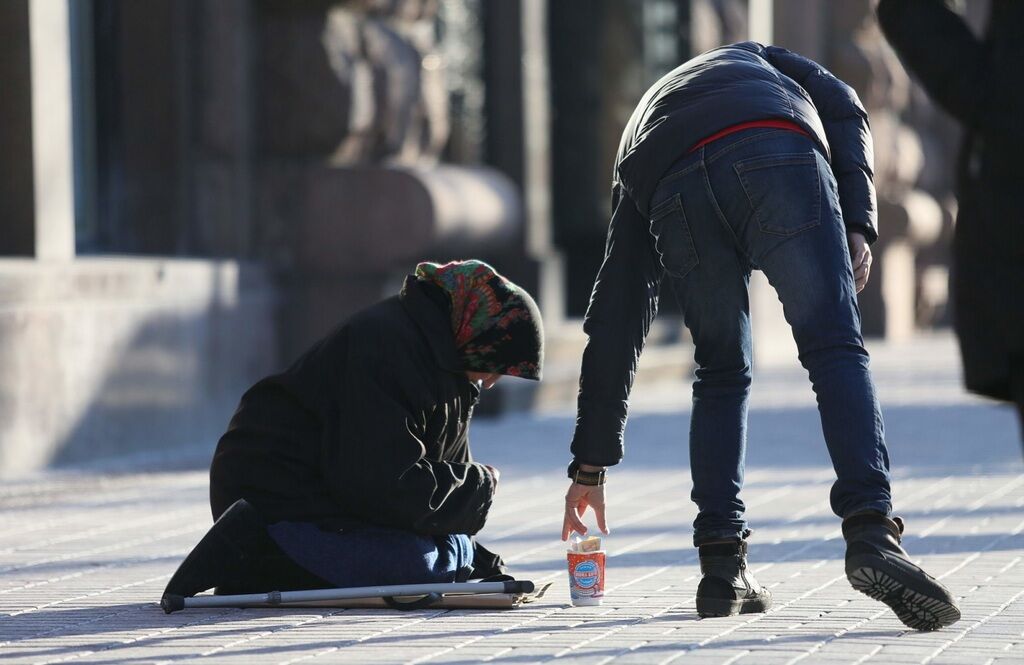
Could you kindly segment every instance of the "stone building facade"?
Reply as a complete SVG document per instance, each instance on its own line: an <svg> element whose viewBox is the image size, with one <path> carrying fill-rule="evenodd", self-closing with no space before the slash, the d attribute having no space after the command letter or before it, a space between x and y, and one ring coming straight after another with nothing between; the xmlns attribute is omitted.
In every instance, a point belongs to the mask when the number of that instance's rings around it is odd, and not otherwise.
<svg viewBox="0 0 1024 665"><path fill-rule="evenodd" d="M0 4L0 121L0 203L0 474L11 475L49 464L139 451L147 454L191 445L210 450L246 385L276 369L356 309L393 292L418 260L481 256L535 288L538 271L528 252L544 245L528 236L523 200L529 160L517 156L524 114L506 115L504 132L517 143L503 148L505 172L481 164L449 164L450 98L480 106L480 96L449 89L445 76L447 51L438 37L447 15L484 35L482 4L473 0L80 0L13 0ZM519 57L504 56L489 64L493 71L522 77ZM501 30L519 39L520 3L510 3ZM522 103L521 89L511 87L500 100L506 110ZM481 152L466 131L460 135L462 153ZM474 74L460 60L464 80Z"/></svg>
<svg viewBox="0 0 1024 665"><path fill-rule="evenodd" d="M245 385L280 366L349 313L392 292L417 260L479 256L538 294L547 324L554 391L571 399L583 340L578 324L562 320L581 316L604 248L611 163L622 127L646 86L690 55L725 42L751 38L780 43L815 58L855 85L873 116L883 233L873 285L862 299L866 328L871 334L899 336L943 318L943 247L952 220L947 163L955 142L954 130L914 88L875 28L867 0L50 0L0 1L0 475L112 454L211 447ZM664 298L667 326L654 330L654 346L681 344L670 301ZM683 347L666 366L673 378L688 371ZM770 308L772 299L762 284L754 306ZM754 321L782 325L768 313Z"/></svg>

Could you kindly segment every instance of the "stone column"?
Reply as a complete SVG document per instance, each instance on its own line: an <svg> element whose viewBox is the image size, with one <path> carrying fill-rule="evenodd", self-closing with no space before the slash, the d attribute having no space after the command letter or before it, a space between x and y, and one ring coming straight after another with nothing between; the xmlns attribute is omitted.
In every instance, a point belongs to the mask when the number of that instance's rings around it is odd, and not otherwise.
<svg viewBox="0 0 1024 665"><path fill-rule="evenodd" d="M774 0L748 0L748 22L750 39L767 45L774 43Z"/></svg>
<svg viewBox="0 0 1024 665"><path fill-rule="evenodd" d="M522 34L524 169L524 193L526 217L526 240L528 256L539 262L538 300L545 322L550 329L565 317L564 268L560 255L555 248L552 237L552 206L550 190L551 177L550 168L551 141L550 90L548 71L548 59L547 0L522 0L521 11Z"/></svg>
<svg viewBox="0 0 1024 665"><path fill-rule="evenodd" d="M721 45L750 39L749 32L750 17L748 3L744 0L692 0L691 9L690 37L694 56Z"/></svg>
<svg viewBox="0 0 1024 665"><path fill-rule="evenodd" d="M32 98L29 33L28 0L8 0L0 3L0 79L3 85L3 101L0 105L0 201L0 256L30 256L34 254L34 206L32 162Z"/></svg>
<svg viewBox="0 0 1024 665"><path fill-rule="evenodd" d="M829 4L816 0L773 0L773 14L774 22L772 34L772 43L791 50L818 62L824 62L826 47L829 37L827 26L827 18L830 11Z"/></svg>
<svg viewBox="0 0 1024 665"><path fill-rule="evenodd" d="M251 189L253 174L253 104L252 77L253 5L247 0L217 0L196 5L199 27L196 42L203 66L195 72L197 87L203 93L196 95L193 158L195 198L193 233L196 247L203 255L249 257L253 253Z"/></svg>
<svg viewBox="0 0 1024 665"><path fill-rule="evenodd" d="M32 113L32 144L35 214L34 252L36 258L46 260L68 260L74 257L74 219L72 115L68 5L67 0L32 0L29 4L29 32L31 67Z"/></svg>
<svg viewBox="0 0 1024 665"><path fill-rule="evenodd" d="M0 3L0 78L3 82L4 101L0 106L0 164L3 175L0 190L3 226L0 235L0 254L33 257L48 260L67 260L74 256L74 214L71 112L70 55L68 6L66 0L11 0Z"/></svg>

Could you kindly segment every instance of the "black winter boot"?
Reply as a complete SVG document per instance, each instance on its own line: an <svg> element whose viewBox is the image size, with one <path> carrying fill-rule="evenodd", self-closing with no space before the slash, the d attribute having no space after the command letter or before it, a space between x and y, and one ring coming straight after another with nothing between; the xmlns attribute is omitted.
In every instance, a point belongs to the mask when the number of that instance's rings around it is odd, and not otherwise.
<svg viewBox="0 0 1024 665"><path fill-rule="evenodd" d="M747 541L737 540L733 542L703 545L699 547L700 564L703 577L699 584L696 599L697 613L702 617L722 617L740 614L766 612L771 606L771 594L769 590L760 586L747 566L746 558L747 550Z"/></svg>
<svg viewBox="0 0 1024 665"><path fill-rule="evenodd" d="M904 526L899 516L891 519L877 512L852 515L843 521L842 530L847 543L845 570L848 579L855 589L888 605L905 625L911 628L924 631L936 630L954 623L962 616L954 598L948 589L913 563L900 544Z"/></svg>
<svg viewBox="0 0 1024 665"><path fill-rule="evenodd" d="M316 588L329 588L333 586L301 568L285 555L271 538L261 517L254 507L241 498L226 510L188 555L172 577L164 592L164 596L188 597L217 586L217 593L258 593L277 590L294 590Z"/></svg>

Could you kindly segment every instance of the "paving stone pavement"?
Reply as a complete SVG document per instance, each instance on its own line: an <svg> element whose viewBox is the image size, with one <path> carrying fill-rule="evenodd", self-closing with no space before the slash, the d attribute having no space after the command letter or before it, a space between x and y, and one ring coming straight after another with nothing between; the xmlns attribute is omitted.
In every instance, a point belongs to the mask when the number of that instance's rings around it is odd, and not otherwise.
<svg viewBox="0 0 1024 665"><path fill-rule="evenodd" d="M745 501L752 524L751 561L758 578L772 589L776 604L768 614L699 621L693 603L699 572L689 526L693 518L686 457L689 391L681 386L677 395L639 395L629 426L626 462L611 471L608 597L601 607L574 608L568 604L563 544L558 540L571 414L474 422L472 434L476 458L503 468L499 497L481 540L504 555L517 575L555 584L541 603L510 611L416 611L316 609L224 609L163 614L155 602L174 568L211 522L206 504L208 447L49 472L3 484L0 495L0 663L120 663L197 662L222 663L372 662L753 663L1024 663L1024 469L1016 422L1010 410L963 395L959 388L955 349L949 336L937 335L902 345L872 346L893 465L896 507L909 524L905 547L959 596L964 619L934 634L907 631L885 607L853 591L843 577L840 525L826 504L832 476L809 387L798 369L757 372L752 403Z"/></svg>

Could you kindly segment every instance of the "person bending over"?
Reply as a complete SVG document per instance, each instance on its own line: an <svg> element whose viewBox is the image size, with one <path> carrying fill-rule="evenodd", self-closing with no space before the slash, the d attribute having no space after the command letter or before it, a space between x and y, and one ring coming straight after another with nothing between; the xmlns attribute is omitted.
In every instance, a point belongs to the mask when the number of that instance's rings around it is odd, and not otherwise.
<svg viewBox="0 0 1024 665"><path fill-rule="evenodd" d="M503 573L502 561L471 538L485 525L499 479L498 469L473 461L468 436L469 421L482 389L490 388L503 375L540 380L543 356L542 320L532 296L481 261L470 260L445 264L420 263L396 296L361 311L310 348L287 371L261 380L247 391L217 447L210 470L210 502L215 523L170 580L164 595L190 596L216 586L218 593L252 593L281 590L461 581Z"/></svg>
<svg viewBox="0 0 1024 665"><path fill-rule="evenodd" d="M695 347L696 373L690 429L691 496L698 508L693 537L703 574L696 596L698 614L709 617L768 610L771 593L757 582L746 564L748 528L740 493L744 475L747 405L751 376L751 333L747 287L752 269L761 269L779 296L818 402L823 433L837 477L831 491L831 508L841 519L847 546L846 575L855 588L889 605L907 626L935 630L961 617L952 594L912 562L900 544L904 523L892 514L888 458L881 415L862 338L856 294L868 280L871 263L870 243L877 239L871 139L867 116L854 91L813 61L783 49L747 42L714 49L680 66L656 83L641 100L622 136L613 179L613 208L604 261L597 276L583 329L590 337L583 356L577 416L562 537L586 529L579 518L589 505L605 531L604 469L622 460L628 396L648 328L656 314L660 285L668 280L679 298Z"/></svg>

